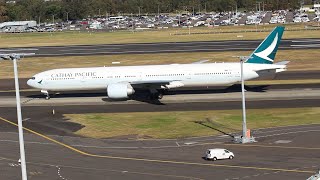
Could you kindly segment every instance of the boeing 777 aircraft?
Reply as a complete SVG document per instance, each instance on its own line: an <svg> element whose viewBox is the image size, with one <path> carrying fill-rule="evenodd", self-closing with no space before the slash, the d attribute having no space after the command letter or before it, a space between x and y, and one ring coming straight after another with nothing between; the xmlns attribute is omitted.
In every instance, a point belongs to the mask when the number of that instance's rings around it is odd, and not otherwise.
<svg viewBox="0 0 320 180"><path fill-rule="evenodd" d="M238 84L241 80L241 67L238 61L233 63L208 63L186 64L158 65L131 66L111 67L72 68L48 70L35 75L26 83L31 87L39 89L46 95L46 99L50 99L49 92L55 92L77 90L106 90L108 97L112 99L125 99L136 92L134 91L140 88L149 90L152 98L161 99L164 91L175 88L184 87L200 87ZM274 64L275 56L284 31L284 27L278 26L272 31L247 59L243 65L243 72L244 80L249 80L261 78L273 78L275 74L286 70L286 65L288 61L279 62Z"/></svg>

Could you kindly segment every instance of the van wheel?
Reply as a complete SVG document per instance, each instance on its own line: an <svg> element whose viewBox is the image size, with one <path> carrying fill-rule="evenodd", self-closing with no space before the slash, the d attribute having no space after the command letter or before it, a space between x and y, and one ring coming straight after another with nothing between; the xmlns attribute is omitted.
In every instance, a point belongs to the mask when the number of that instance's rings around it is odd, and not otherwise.
<svg viewBox="0 0 320 180"><path fill-rule="evenodd" d="M233 159L234 158L231 154L229 157L229 159Z"/></svg>
<svg viewBox="0 0 320 180"><path fill-rule="evenodd" d="M215 161L218 159L215 157L214 156L212 160Z"/></svg>

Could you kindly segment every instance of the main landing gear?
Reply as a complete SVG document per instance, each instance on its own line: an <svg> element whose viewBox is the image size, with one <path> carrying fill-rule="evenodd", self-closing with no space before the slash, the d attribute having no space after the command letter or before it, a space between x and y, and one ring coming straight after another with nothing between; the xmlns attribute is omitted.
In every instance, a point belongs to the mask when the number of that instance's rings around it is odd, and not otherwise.
<svg viewBox="0 0 320 180"><path fill-rule="evenodd" d="M48 100L50 99L50 95L48 91L46 90L41 90L41 94L42 93L46 96L45 99Z"/></svg>
<svg viewBox="0 0 320 180"><path fill-rule="evenodd" d="M164 95L165 90L150 89L150 94L149 98L152 100L158 100L163 98L163 93Z"/></svg>

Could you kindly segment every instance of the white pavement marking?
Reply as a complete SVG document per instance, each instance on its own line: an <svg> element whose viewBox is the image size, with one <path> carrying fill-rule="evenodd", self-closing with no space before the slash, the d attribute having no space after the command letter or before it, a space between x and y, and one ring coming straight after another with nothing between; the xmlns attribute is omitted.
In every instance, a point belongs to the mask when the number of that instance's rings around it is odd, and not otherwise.
<svg viewBox="0 0 320 180"><path fill-rule="evenodd" d="M188 145L192 145L198 143L196 142L186 142L183 144Z"/></svg>
<svg viewBox="0 0 320 180"><path fill-rule="evenodd" d="M320 42L320 40L314 39L311 39L307 40L294 40L291 42Z"/></svg>
<svg viewBox="0 0 320 180"><path fill-rule="evenodd" d="M307 125L302 125L297 127L297 125L291 126L286 126L276 127L280 129L269 128L257 129L253 131L256 133L262 134L267 133L281 131L283 132L284 131L301 130L302 129L319 128L320 130L320 124L313 124L317 126L309 126L309 124ZM287 127L290 129L286 129ZM290 127L294 127L293 128L289 128ZM306 126L308 127L305 127ZM263 131L264 130L266 131Z"/></svg>
<svg viewBox="0 0 320 180"><path fill-rule="evenodd" d="M38 142L25 141L25 144L35 144L50 145L57 145L53 143L48 143ZM0 140L0 142L6 142L19 143L19 141L11 140Z"/></svg>
<svg viewBox="0 0 320 180"><path fill-rule="evenodd" d="M276 144L285 144L293 142L290 140L279 140L274 142Z"/></svg>
<svg viewBox="0 0 320 180"><path fill-rule="evenodd" d="M289 45L292 47L320 47L320 44L311 44L309 45Z"/></svg>
<svg viewBox="0 0 320 180"><path fill-rule="evenodd" d="M61 174L61 168L58 166L56 166L58 174L59 177L63 180L67 180L67 178L64 178Z"/></svg>
<svg viewBox="0 0 320 180"><path fill-rule="evenodd" d="M62 51L66 52L70 51L68 52L73 51L93 51L93 49L92 49L86 48L88 49L65 49L59 50L57 51ZM108 50L109 49L110 50L119 49L121 48L99 48L99 50Z"/></svg>
<svg viewBox="0 0 320 180"><path fill-rule="evenodd" d="M37 51L40 49L29 48L31 49L23 48L18 48L16 49L0 49L0 51L7 52L9 52L14 51L12 52L19 51Z"/></svg>
<svg viewBox="0 0 320 180"><path fill-rule="evenodd" d="M309 130L305 131L301 131L291 132L282 133L267 135L254 137L257 138L261 138L266 137L277 136L287 134L303 133L308 132L319 132L320 130Z"/></svg>
<svg viewBox="0 0 320 180"><path fill-rule="evenodd" d="M32 118L26 118L21 121L27 121L31 119Z"/></svg>
<svg viewBox="0 0 320 180"><path fill-rule="evenodd" d="M14 167L19 167L20 165L21 164L9 163L8 164L9 166Z"/></svg>

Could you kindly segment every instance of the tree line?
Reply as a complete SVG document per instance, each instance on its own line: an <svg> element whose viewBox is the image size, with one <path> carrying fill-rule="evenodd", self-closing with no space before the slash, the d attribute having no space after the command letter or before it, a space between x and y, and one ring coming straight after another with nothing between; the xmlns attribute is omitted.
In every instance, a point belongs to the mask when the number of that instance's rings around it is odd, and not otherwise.
<svg viewBox="0 0 320 180"><path fill-rule="evenodd" d="M126 14L143 15L147 14L170 13L186 12L187 11L191 13L195 12L209 12L216 11L214 12L234 11L238 9L249 11L255 11L260 7L261 10L296 9L300 7L300 0L54 0L50 1L38 0L16 0L16 3L6 3L5 0L0 0L0 22L6 21L35 20L42 22L48 21L49 23L52 19L61 20L76 20L88 17L106 16Z"/></svg>

